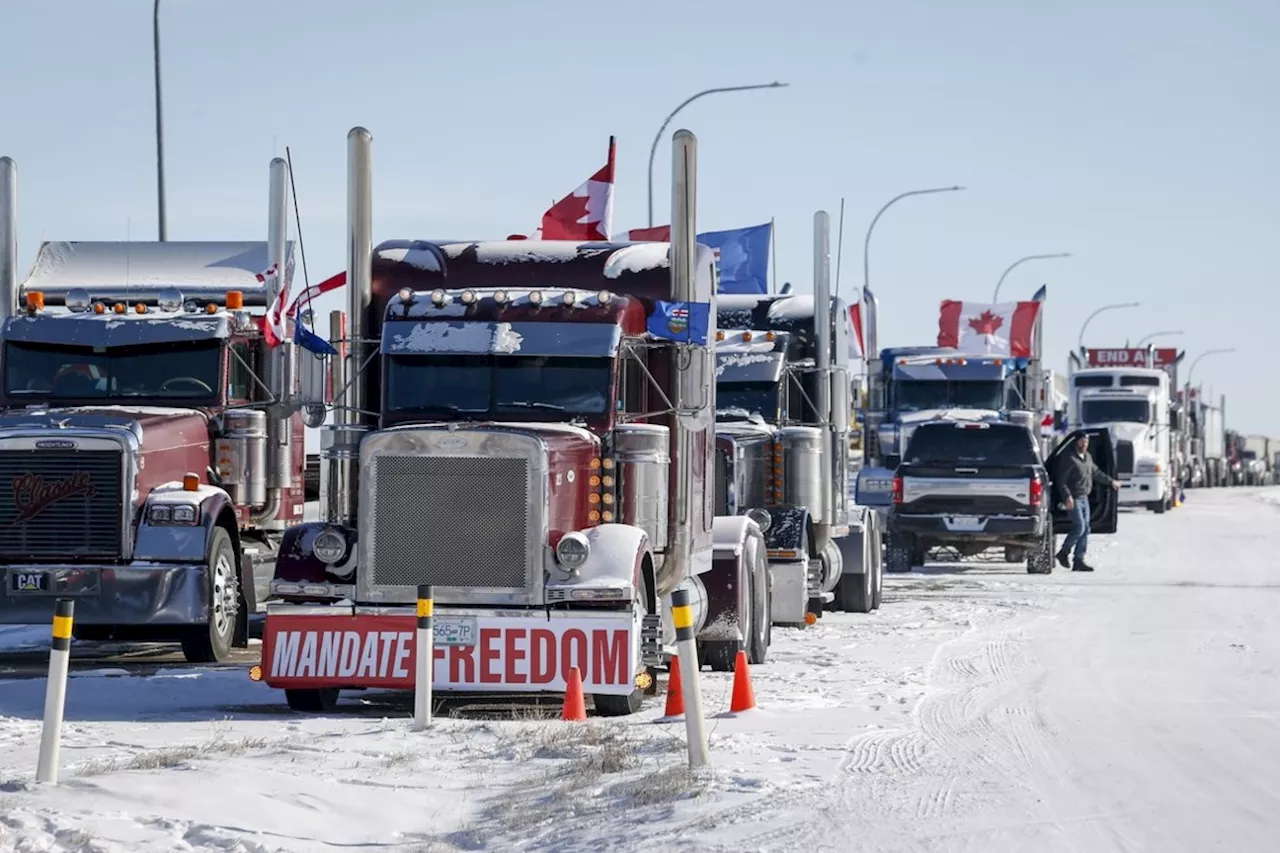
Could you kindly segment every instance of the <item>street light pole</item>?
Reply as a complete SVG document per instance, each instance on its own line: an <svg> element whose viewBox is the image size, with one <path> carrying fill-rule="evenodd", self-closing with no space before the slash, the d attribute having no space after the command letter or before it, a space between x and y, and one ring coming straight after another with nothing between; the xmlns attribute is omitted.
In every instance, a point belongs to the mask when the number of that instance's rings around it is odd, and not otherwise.
<svg viewBox="0 0 1280 853"><path fill-rule="evenodd" d="M1094 318L1105 311L1126 308L1140 307L1141 303L1133 302L1107 305L1100 308L1093 312L1083 323L1078 336L1078 347L1083 358L1084 350L1083 335L1089 324Z"/></svg>
<svg viewBox="0 0 1280 853"><path fill-rule="evenodd" d="M883 214L896 203L908 197L947 192L963 191L967 187L959 186L923 189L904 192L891 199L880 208L873 218L869 226L864 239L864 292L869 285L869 247L872 234L877 223Z"/></svg>
<svg viewBox="0 0 1280 853"><path fill-rule="evenodd" d="M1180 335L1184 334L1184 330L1170 330L1166 331L1160 331L1154 332L1146 336L1138 342L1137 347L1142 347L1149 341L1155 337Z"/></svg>
<svg viewBox="0 0 1280 853"><path fill-rule="evenodd" d="M161 72L160 59L160 35L159 22L160 0L154 0L153 17L154 67L157 168L158 220L159 242L167 241L167 228L165 200L163 133L162 126Z"/></svg>
<svg viewBox="0 0 1280 853"><path fill-rule="evenodd" d="M1043 254L1026 256L1017 260L1006 269L1000 277L995 288L993 295L993 303L998 302L998 296L1001 287L1005 279L1015 268L1024 263L1034 260L1068 258L1072 257L1071 253L1058 253L1056 254Z"/></svg>
<svg viewBox="0 0 1280 853"><path fill-rule="evenodd" d="M1191 388L1191 380L1195 369L1199 362L1206 357L1210 355L1231 353L1236 352L1235 348L1223 348L1221 349L1213 349L1206 351L1197 357L1192 363L1188 371L1186 386L1187 390Z"/></svg>
<svg viewBox="0 0 1280 853"><path fill-rule="evenodd" d="M775 81L769 84L760 84L712 88L701 91L687 98L668 114L658 131L652 143L648 163L648 227L654 227L653 182L653 171L656 152L664 132L674 117L683 109L696 100L705 96L713 94L786 87L790 84Z"/></svg>

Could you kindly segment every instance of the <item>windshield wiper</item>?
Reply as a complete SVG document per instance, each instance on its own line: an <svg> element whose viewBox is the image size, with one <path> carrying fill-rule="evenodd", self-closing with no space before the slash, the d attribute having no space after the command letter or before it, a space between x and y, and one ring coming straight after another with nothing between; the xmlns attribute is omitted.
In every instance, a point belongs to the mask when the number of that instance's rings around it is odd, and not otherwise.
<svg viewBox="0 0 1280 853"><path fill-rule="evenodd" d="M513 401L500 404L505 408L527 408L561 412L567 411L565 407L557 404L538 401Z"/></svg>

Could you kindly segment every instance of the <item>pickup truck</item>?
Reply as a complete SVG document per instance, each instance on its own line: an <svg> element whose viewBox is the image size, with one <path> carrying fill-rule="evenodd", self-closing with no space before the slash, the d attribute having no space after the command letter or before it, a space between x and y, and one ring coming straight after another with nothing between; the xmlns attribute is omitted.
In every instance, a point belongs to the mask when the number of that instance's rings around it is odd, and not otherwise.
<svg viewBox="0 0 1280 853"><path fill-rule="evenodd" d="M1054 560L1054 534L1069 531L1069 520L1053 490L1059 456L1068 451L1082 432L1091 435L1090 451L1101 470L1115 477L1115 460L1109 433L1104 429L1079 430L1067 436L1044 461L1030 432L1024 426L1003 422L935 422L920 425L913 434L894 476L884 567L885 572L908 572L932 546L951 546L967 557L997 545L1026 556L1028 573L1051 573ZM1113 490L1097 487L1091 497L1092 534L1115 533L1118 501Z"/></svg>

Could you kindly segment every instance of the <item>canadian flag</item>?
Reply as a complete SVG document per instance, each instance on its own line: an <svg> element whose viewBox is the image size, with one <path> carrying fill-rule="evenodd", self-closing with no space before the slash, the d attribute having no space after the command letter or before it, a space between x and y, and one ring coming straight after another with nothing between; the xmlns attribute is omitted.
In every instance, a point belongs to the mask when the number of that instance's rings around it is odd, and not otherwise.
<svg viewBox="0 0 1280 853"><path fill-rule="evenodd" d="M288 316L292 318L296 316L299 309L305 310L313 300L324 294L340 288L346 284L346 271L341 271L328 279L307 288L294 300L288 311Z"/></svg>
<svg viewBox="0 0 1280 853"><path fill-rule="evenodd" d="M615 163L615 138L610 136L607 163L574 191L553 205L543 216L540 232L542 240L608 241L612 224Z"/></svg>
<svg viewBox="0 0 1280 853"><path fill-rule="evenodd" d="M1008 355L1012 357L1030 357L1033 353L1033 340L1038 312L1042 302L1035 301L995 304L984 304L944 299L941 304L937 346L955 348L961 352Z"/></svg>
<svg viewBox="0 0 1280 853"><path fill-rule="evenodd" d="M865 359L865 346L861 303L850 306L850 316L853 332L851 343L851 357Z"/></svg>
<svg viewBox="0 0 1280 853"><path fill-rule="evenodd" d="M269 347L274 348L282 343L287 333L285 328L286 314L285 310L288 300L288 295L286 287L281 287L273 304L269 306L263 325L264 336ZM273 288L269 285L278 278L278 267L274 264L265 271L256 275L257 281L269 284L268 293Z"/></svg>

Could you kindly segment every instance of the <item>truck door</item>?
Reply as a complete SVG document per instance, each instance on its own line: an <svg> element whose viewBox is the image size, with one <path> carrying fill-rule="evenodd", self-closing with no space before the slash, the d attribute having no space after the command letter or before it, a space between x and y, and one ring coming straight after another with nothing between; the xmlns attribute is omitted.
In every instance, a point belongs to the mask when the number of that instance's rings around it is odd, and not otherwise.
<svg viewBox="0 0 1280 853"><path fill-rule="evenodd" d="M1117 465L1109 431L1103 427L1074 430L1057 445L1046 461L1046 465L1053 487L1051 509L1055 533L1068 533L1071 526L1066 510L1062 508L1057 489L1059 464L1063 455L1072 451L1072 447L1082 434L1090 437L1089 452L1099 470L1113 479L1117 479ZM1090 495L1090 522L1091 534L1115 534L1118 527L1118 494L1111 488L1095 484Z"/></svg>

